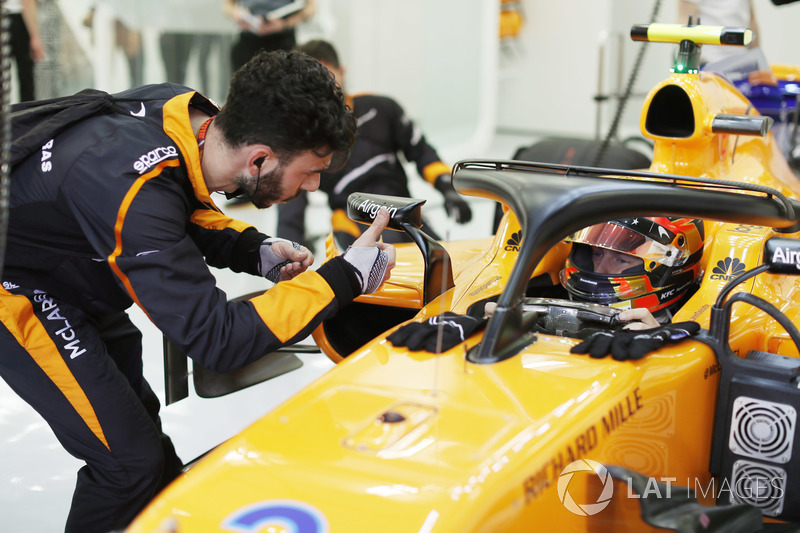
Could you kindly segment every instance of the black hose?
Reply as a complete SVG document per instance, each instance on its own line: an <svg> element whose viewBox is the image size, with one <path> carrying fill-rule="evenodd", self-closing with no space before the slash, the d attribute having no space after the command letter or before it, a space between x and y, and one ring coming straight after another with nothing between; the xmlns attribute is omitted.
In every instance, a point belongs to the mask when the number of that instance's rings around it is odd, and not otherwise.
<svg viewBox="0 0 800 533"><path fill-rule="evenodd" d="M592 166L601 166L602 160L612 139L616 137L618 127L624 111L625 106L632 93L636 78L637 78L648 42L644 42L640 48L625 90L619 101L617 109L608 132L597 152ZM655 0L650 19L650 24L655 23L662 0Z"/></svg>
<svg viewBox="0 0 800 533"><path fill-rule="evenodd" d="M4 8L0 16L0 281L2 281L3 268L6 250L6 241L9 219L10 174L9 159L11 136L11 122L9 114L11 86L10 28L10 20Z"/></svg>

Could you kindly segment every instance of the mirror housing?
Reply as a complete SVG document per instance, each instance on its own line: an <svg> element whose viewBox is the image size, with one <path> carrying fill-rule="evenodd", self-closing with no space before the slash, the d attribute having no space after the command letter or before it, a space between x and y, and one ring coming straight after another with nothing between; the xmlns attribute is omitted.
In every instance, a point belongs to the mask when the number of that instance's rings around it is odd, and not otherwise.
<svg viewBox="0 0 800 533"><path fill-rule="evenodd" d="M349 195L347 203L347 215L358 223L371 224L381 207L385 207L390 212L390 220L387 228L399 231L404 231L419 248L424 258L423 305L425 305L454 286L451 260L449 254L443 246L429 235L421 230L422 224L421 207L427 200L356 192Z"/></svg>
<svg viewBox="0 0 800 533"><path fill-rule="evenodd" d="M796 239L792 239L783 237L771 237L764 243L763 259L763 263L768 267L768 271L772 273L785 274L800 274L800 241Z"/></svg>
<svg viewBox="0 0 800 533"><path fill-rule="evenodd" d="M390 219L387 229L398 231L406 231L404 226L409 225L418 229L422 226L421 206L428 200L356 192L349 195L347 202L347 216L356 222L363 224L371 224L381 207L385 207L389 211Z"/></svg>

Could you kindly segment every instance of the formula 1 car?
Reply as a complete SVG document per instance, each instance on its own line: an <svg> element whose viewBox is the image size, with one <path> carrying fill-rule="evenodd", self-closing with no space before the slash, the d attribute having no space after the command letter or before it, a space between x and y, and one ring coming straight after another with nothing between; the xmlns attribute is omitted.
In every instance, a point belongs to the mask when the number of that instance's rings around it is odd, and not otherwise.
<svg viewBox="0 0 800 533"><path fill-rule="evenodd" d="M641 112L641 130L655 145L650 170L618 170L518 161L463 160L453 169L453 183L459 192L500 201L508 209L494 237L454 243L437 243L419 230L421 201L365 195L350 197L350 216L366 221L379 205L391 210L393 228L408 232L417 245L397 245L398 263L389 282L320 326L313 336L323 351L340 364L291 399L203 457L157 497L129 528L129 532L346 532L651 531L758 531L800 520L800 440L798 436L800 357L800 186L768 131L772 119L760 115L728 81L695 68L702 44L747 43L749 30L654 24L632 28L635 39L679 43L680 49L673 74L650 90ZM585 329L612 328L614 315L604 307L548 297L570 252L566 236L598 222L657 214L704 219L706 232L699 288L673 317L673 322L696 321L703 329L690 338L655 349L640 359L623 361L569 353ZM397 329L449 312L478 315L490 299L498 304L484 328L448 350L412 351L386 340Z"/></svg>

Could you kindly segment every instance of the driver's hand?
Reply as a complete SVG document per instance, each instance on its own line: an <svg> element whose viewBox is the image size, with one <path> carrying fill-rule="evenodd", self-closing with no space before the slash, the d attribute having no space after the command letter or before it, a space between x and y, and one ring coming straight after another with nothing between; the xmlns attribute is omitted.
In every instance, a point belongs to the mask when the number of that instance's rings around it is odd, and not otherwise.
<svg viewBox="0 0 800 533"><path fill-rule="evenodd" d="M621 311L617 317L620 321L627 323L623 326L623 329L635 330L641 330L655 328L661 325L653 316L651 312L645 308L638 308Z"/></svg>
<svg viewBox="0 0 800 533"><path fill-rule="evenodd" d="M620 321L626 323L622 329L637 330L649 329L661 326L661 324L656 320L648 309L644 308L639 308L622 311L616 316ZM487 302L484 308L484 317L490 317L498 305L493 302Z"/></svg>

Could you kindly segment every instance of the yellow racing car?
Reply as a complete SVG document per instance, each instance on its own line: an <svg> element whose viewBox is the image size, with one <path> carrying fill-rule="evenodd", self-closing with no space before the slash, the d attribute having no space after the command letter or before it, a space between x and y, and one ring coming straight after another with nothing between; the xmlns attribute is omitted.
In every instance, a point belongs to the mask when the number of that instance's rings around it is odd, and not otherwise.
<svg viewBox="0 0 800 533"><path fill-rule="evenodd" d="M408 232L416 244L398 245L398 264L388 282L320 326L313 339L338 365L278 408L209 453L160 494L131 525L128 532L336 532L725 531L788 530L800 517L800 448L797 413L800 408L800 352L800 185L768 131L771 124L724 78L696 70L700 45L721 42L746 44L750 30L654 24L632 28L635 39L678 43L680 48L674 72L650 91L641 114L641 132L655 144L651 168L625 171L532 162L468 160L455 165L452 182L460 193L497 200L507 211L493 238L437 243L418 230L423 201L366 195L351 196L350 215L366 222L379 206L391 209L393 229ZM655 215L703 222L702 253L691 255L695 286L674 286L688 297L670 319L672 325L698 323L699 330L676 336L669 323L659 328L670 333L634 357L603 357L571 352L575 346L600 335L635 342L637 333L619 329L618 308L558 297L576 233L610 220L638 220ZM462 342L444 344L443 320L471 316L479 325ZM670 259L698 244L674 232L653 252ZM413 350L389 336L433 325L431 341ZM653 283L650 304L671 303L677 295ZM486 302L497 305L483 324ZM330 240L329 255L339 253Z"/></svg>

